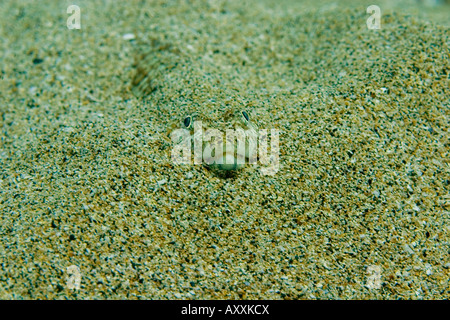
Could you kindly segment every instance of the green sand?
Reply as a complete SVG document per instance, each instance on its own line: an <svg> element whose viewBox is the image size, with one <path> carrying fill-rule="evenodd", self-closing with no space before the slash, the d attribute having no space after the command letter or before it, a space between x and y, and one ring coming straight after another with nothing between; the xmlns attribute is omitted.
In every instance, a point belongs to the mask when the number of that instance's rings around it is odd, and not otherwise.
<svg viewBox="0 0 450 320"><path fill-rule="evenodd" d="M367 6L374 3L352 1L348 7L317 0L293 4L287 1L243 2L185 2L129 1L125 3L78 1L82 11L81 30L67 30L67 3L51 1L3 1L0 7L1 60L0 103L0 299L330 299L450 299L450 225L449 168L450 62L448 16L449 6L418 8L415 1L400 1L393 7L382 1L382 30L367 30ZM255 50L268 59L266 68L257 72L265 88L255 88L255 117L260 128L280 129L280 170L272 177L248 167L231 178L223 178L199 165L174 166L171 161L167 127L172 120L165 111L166 98L160 93L144 101L131 93L134 57L140 49L138 41L123 36L127 34L143 35L148 29L167 29L199 28L215 21L224 33L255 31L248 41L266 39ZM80 290L69 290L66 280L68 266L77 265L82 273ZM173 34L167 35L179 48L190 45ZM221 42L211 34L211 42Z"/></svg>

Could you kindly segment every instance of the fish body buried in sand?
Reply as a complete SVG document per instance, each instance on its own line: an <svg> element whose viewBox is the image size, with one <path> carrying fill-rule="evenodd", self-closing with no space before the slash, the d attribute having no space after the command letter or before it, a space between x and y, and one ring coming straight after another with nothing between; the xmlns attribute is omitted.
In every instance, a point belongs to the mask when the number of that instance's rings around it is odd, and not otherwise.
<svg viewBox="0 0 450 320"><path fill-rule="evenodd" d="M257 158L257 139L260 146L267 146L267 134L259 134L251 110L256 102L249 97L256 96L251 94L245 84L250 85L249 81L242 78L242 74L234 68L230 68L225 61L214 59L200 45L197 50L191 45L183 49L162 39L152 38L144 40L135 59L135 71L132 81L132 89L136 96L150 100L155 108L162 112L167 120L168 135L175 144L172 148L184 149L183 156L174 159L172 152L172 159L175 163L192 164L202 163L212 170L233 173L249 164L253 167L258 159L261 164L271 163L273 168L277 157L261 151ZM262 174L272 174L278 170L266 167L261 169ZM191 148L192 144L194 148L194 161L191 161Z"/></svg>

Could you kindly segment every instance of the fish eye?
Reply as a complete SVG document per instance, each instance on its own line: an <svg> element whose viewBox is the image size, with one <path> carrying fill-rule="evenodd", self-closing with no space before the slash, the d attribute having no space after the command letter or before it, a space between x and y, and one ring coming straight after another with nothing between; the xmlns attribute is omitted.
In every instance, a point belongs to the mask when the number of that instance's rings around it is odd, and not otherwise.
<svg viewBox="0 0 450 320"><path fill-rule="evenodd" d="M249 121L249 116L246 111L242 111L242 114L246 121Z"/></svg>
<svg viewBox="0 0 450 320"><path fill-rule="evenodd" d="M191 125L192 120L191 117L192 116L188 116L184 119L183 123L186 128L189 128Z"/></svg>

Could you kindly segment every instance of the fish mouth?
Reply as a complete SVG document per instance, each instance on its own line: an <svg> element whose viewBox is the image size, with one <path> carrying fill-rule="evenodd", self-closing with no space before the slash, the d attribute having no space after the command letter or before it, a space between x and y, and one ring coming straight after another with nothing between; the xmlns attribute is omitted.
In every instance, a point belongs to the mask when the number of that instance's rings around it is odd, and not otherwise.
<svg viewBox="0 0 450 320"><path fill-rule="evenodd" d="M247 164L256 164L256 154L257 154L255 134L253 131L247 130L237 127L233 135L229 137L229 131L226 132L225 137L218 131L215 135L202 131L198 131L203 134L194 135L194 149L196 144L202 144L202 163L210 168L216 169L222 171L236 171L243 168Z"/></svg>
<svg viewBox="0 0 450 320"><path fill-rule="evenodd" d="M244 154L240 153L228 152L223 152L221 156L215 157L216 156L210 157L204 157L204 161L207 166L220 170L229 171L234 170L238 170L244 167L246 163L248 163L249 158Z"/></svg>

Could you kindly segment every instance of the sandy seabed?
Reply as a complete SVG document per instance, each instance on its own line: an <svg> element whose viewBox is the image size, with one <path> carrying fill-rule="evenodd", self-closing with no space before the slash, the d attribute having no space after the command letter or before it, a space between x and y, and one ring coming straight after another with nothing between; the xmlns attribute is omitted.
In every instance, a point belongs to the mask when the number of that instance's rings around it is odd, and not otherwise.
<svg viewBox="0 0 450 320"><path fill-rule="evenodd" d="M81 1L81 30L66 28L68 1L2 1L0 8L0 62L0 299L449 299L450 171L449 163L450 67L448 5L420 8L415 1L403 1L395 7L382 2L381 30L368 30L366 23L369 15L363 2L353 1L351 6L331 5L325 1L304 2L274 1L191 1L103 1L101 6L94 1ZM138 35L155 29L181 49L187 46L181 33L168 34L172 30L198 30L200 37L216 44L224 40L202 30L213 29L216 20L218 29L248 36L248 63L259 63L251 57L267 58L267 69L248 68L248 78L257 77L264 86L255 89L255 111L260 127L280 129L280 169L274 176L262 175L257 168L245 168L232 177L222 177L200 165L174 165L169 157L171 148L166 131L175 109L167 109L170 88L144 100L132 95L131 83L136 53L140 51ZM229 38L224 53L238 51ZM79 283L72 281L80 270ZM407 10L420 10L420 17Z"/></svg>

